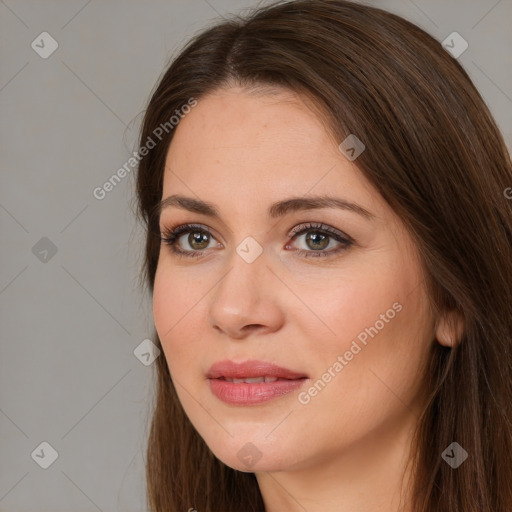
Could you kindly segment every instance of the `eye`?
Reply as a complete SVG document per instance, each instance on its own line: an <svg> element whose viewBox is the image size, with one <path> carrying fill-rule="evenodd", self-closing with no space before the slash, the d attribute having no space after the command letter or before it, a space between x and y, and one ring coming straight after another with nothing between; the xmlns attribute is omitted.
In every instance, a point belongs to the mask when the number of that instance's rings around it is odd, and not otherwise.
<svg viewBox="0 0 512 512"><path fill-rule="evenodd" d="M316 257L331 256L347 249L355 242L352 238L331 227L315 223L306 223L295 227L289 234L293 241L306 234L304 248L295 250L298 254L307 257ZM170 229L164 229L160 240L169 246L174 254L181 257L197 257L203 255L205 250L221 245L217 242L210 245L215 239L207 228L197 224L186 224ZM334 249L327 250L333 240L338 246ZM285 249L290 249L290 243L286 243ZM186 247L187 243L190 249Z"/></svg>
<svg viewBox="0 0 512 512"><path fill-rule="evenodd" d="M200 256L203 251L209 248L210 239L215 240L207 228L202 227L201 225L185 224L169 230L162 230L164 231L161 236L161 240L171 248L172 252L180 256L193 257ZM183 237L184 243L189 245L192 249L192 250L182 247L180 242ZM187 237L183 236L188 233Z"/></svg>
<svg viewBox="0 0 512 512"><path fill-rule="evenodd" d="M306 235L304 239L304 247L307 249L297 249L297 253L306 257L324 257L336 254L349 248L355 242L352 238L333 228L322 224L310 223L305 223L294 228L289 236L293 236L292 240L299 238L304 234ZM326 250L334 239L334 245L338 246L334 249ZM290 244L287 244L286 248L290 248Z"/></svg>

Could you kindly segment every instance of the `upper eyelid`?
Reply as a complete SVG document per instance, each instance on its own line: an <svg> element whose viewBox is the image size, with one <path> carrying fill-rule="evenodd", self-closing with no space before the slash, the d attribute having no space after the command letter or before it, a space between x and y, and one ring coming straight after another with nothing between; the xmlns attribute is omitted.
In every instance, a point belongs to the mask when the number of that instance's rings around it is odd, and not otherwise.
<svg viewBox="0 0 512 512"><path fill-rule="evenodd" d="M343 231L324 223L312 222L304 222L297 225L291 230L288 232L288 236L292 236L293 237L306 231L313 231L315 230L328 233L329 235L334 236L336 235L343 238L353 241L352 237L351 237Z"/></svg>

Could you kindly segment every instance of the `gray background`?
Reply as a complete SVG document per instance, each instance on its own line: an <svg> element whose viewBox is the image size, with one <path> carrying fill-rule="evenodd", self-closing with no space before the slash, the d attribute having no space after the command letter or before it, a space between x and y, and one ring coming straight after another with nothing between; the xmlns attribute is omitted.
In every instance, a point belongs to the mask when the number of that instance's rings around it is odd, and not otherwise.
<svg viewBox="0 0 512 512"><path fill-rule="evenodd" d="M0 0L0 109L1 177L0 200L0 319L1 333L0 376L0 511L145 511L144 450L148 430L153 367L142 364L133 351L152 331L151 300L138 286L138 273L142 261L143 235L133 216L134 170L101 201L93 197L93 190L107 181L134 151L141 116L150 93L172 55L197 31L221 17L265 2L218 0L121 1L117 0L44 1ZM390 0L365 2L393 11L418 24L441 42L455 30L469 42L469 47L458 59L467 70L495 116L508 145L512 147L512 92L511 35L512 0ZM45 30L59 43L56 51L44 60L30 45ZM58 452L58 457L48 469L42 469L31 455L37 447L41 459L50 455L38 446L45 440Z"/></svg>

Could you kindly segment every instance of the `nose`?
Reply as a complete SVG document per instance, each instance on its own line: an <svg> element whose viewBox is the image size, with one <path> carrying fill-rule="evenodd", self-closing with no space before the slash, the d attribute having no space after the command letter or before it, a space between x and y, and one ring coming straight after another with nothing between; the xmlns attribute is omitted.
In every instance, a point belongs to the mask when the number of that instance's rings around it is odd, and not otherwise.
<svg viewBox="0 0 512 512"><path fill-rule="evenodd" d="M280 297L283 287L269 266L264 252L250 264L234 251L233 256L229 261L229 267L211 295L209 312L210 318L210 326L217 331L232 339L244 339L252 333L258 332L263 334L277 331L282 326L284 319L284 314Z"/></svg>

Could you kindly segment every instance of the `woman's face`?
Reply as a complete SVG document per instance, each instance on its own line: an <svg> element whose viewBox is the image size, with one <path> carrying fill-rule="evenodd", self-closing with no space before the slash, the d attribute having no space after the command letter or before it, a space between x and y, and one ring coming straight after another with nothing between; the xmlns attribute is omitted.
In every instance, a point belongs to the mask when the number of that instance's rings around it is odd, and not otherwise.
<svg viewBox="0 0 512 512"><path fill-rule="evenodd" d="M434 339L434 324L424 286L424 277L416 249L401 221L350 160L337 146L343 141L333 140L318 117L297 97L283 91L282 96L252 95L240 88L220 90L203 98L180 121L166 159L162 200L174 194L210 204L219 216L195 209L189 201L163 207L160 218L160 232L192 222L190 231L179 234L174 246L186 254L174 254L171 245L161 244L153 298L154 321L178 396L187 416L215 455L228 466L250 472L299 469L327 463L350 453L377 455L413 425L421 408L420 374ZM236 363L259 361L289 370L294 375L259 364L237 367L221 366L215 375L210 374L213 363L229 361ZM326 203L314 209L311 202L324 195L356 206L338 207ZM255 382L229 382L231 378L257 377ZM274 204L299 198L305 199L269 210ZM266 375L280 380L273 382L256 382Z"/></svg>

